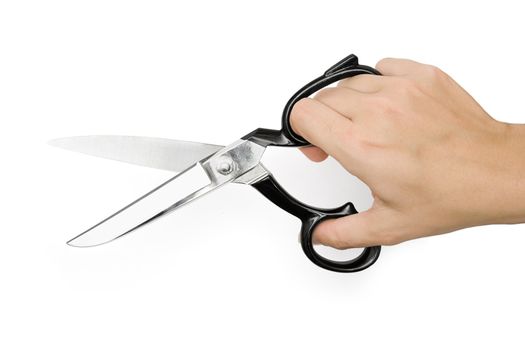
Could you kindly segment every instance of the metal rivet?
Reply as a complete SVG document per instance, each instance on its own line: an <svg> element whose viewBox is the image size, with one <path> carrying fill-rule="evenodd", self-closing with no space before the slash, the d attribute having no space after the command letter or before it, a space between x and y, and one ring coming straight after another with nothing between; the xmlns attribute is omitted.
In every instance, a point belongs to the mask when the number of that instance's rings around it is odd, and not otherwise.
<svg viewBox="0 0 525 350"><path fill-rule="evenodd" d="M224 161L220 162L218 166L217 167L217 171L222 174L225 175L226 175L232 172L233 170L233 165L231 160L226 161L225 159Z"/></svg>

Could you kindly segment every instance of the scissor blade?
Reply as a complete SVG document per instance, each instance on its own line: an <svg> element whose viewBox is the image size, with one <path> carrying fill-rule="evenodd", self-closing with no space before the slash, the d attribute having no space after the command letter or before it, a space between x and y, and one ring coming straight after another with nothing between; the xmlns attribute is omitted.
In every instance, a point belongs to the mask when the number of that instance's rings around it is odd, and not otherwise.
<svg viewBox="0 0 525 350"><path fill-rule="evenodd" d="M187 168L202 159L216 152L224 146L192 142L150 137L106 135L95 135L93 136L81 136L61 138L49 141L49 144L61 148L107 159L115 160L148 167L161 169L170 171L179 172Z"/></svg>
<svg viewBox="0 0 525 350"><path fill-rule="evenodd" d="M91 228L69 241L68 244L80 247L85 247L103 244L125 235L198 198L209 192L237 179L259 165L265 147L251 141L240 139L216 152L211 156L203 159L140 198ZM240 183L253 183L246 179Z"/></svg>
<svg viewBox="0 0 525 350"><path fill-rule="evenodd" d="M89 229L67 242L69 245L77 247L89 247L103 244L109 242L125 235L153 221L208 192L219 186L211 183L210 179L199 162L186 170L173 177L169 180L143 196Z"/></svg>

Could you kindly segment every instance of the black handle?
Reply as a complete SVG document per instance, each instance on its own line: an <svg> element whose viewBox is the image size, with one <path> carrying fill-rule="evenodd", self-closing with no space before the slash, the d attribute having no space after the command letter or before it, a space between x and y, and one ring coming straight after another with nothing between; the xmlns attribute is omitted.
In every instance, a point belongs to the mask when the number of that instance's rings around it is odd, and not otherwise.
<svg viewBox="0 0 525 350"><path fill-rule="evenodd" d="M352 203L348 203L340 207L332 209L322 209L309 206L297 200L282 188L272 175L268 175L261 180L251 185L275 204L291 214L297 217L302 221L301 236L301 243L303 251L310 260L317 265L325 269L338 272L355 272L360 271L369 267L378 259L381 248L380 246L369 247L365 248L361 254L355 258L349 261L336 261L328 259L318 254L314 249L312 239L314 228L322 221L328 219L337 218L348 215L356 214L357 212Z"/></svg>
<svg viewBox="0 0 525 350"><path fill-rule="evenodd" d="M294 147L310 145L309 143L293 131L290 124L290 113L295 103L301 99L309 96L321 89L337 81L357 75L362 74L370 74L381 75L378 71L370 67L358 64L358 59L356 55L351 54L331 67L321 76L307 84L294 94L289 100L285 106L282 117L282 129L278 130L259 128L243 137L242 139L249 140L263 146L290 146Z"/></svg>

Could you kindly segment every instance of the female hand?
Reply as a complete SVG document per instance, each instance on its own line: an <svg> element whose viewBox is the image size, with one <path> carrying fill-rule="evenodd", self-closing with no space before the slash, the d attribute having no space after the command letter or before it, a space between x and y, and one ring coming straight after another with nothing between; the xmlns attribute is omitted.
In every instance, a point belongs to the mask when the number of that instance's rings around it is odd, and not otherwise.
<svg viewBox="0 0 525 350"><path fill-rule="evenodd" d="M490 117L475 100L452 79L438 68L403 59L383 59L375 66L384 76L360 75L340 82L338 87L321 90L315 97L301 100L294 106L291 116L293 130L317 147L304 148L303 152L313 161L320 161L330 155L340 162L347 170L368 185L374 197L373 206L367 211L354 215L323 222L315 229L315 242L341 249L379 245L390 245L420 237L444 233L467 227L488 224L525 222L525 126L499 122Z"/></svg>

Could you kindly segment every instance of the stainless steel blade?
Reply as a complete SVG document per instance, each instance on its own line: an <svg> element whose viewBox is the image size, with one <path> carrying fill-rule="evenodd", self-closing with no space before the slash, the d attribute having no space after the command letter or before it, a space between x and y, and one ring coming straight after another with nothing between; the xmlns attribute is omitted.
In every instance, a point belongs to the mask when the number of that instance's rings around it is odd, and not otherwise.
<svg viewBox="0 0 525 350"><path fill-rule="evenodd" d="M259 164L241 176L237 178L233 181L235 183L249 185L251 185L258 182L267 177L271 175L269 171L264 167L262 163L259 163Z"/></svg>
<svg viewBox="0 0 525 350"><path fill-rule="evenodd" d="M206 188L212 183L199 163L197 163L185 171L178 174L169 180L94 226L67 242L70 245L77 247L89 247L107 243L135 230L142 226L155 220L168 212L169 208L173 206L178 200L186 198L194 193Z"/></svg>
<svg viewBox="0 0 525 350"><path fill-rule="evenodd" d="M210 157L206 158L195 164L101 222L69 241L68 244L79 247L86 247L99 245L123 236L141 227L225 184L235 180L258 166L265 149L265 147L246 140L239 140L234 143L220 150Z"/></svg>
<svg viewBox="0 0 525 350"><path fill-rule="evenodd" d="M61 138L49 141L50 145L90 155L148 167L161 169L170 171L179 172L223 148L223 146L193 142L149 137L106 135L95 135L93 136L81 136Z"/></svg>

